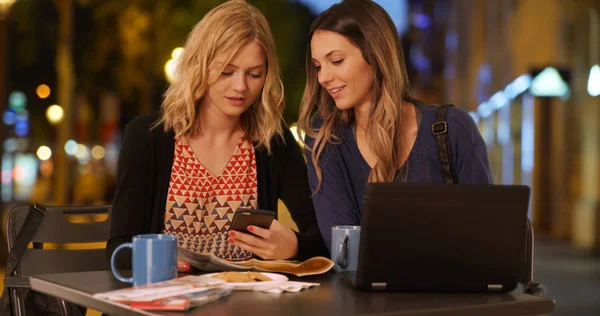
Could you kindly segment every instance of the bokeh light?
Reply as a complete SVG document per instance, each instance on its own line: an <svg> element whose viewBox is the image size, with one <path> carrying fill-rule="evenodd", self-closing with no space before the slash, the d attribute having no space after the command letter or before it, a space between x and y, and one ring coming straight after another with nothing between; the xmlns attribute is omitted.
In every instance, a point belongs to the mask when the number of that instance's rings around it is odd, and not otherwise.
<svg viewBox="0 0 600 316"><path fill-rule="evenodd" d="M75 154L75 156L80 164L87 164L90 160L90 153L88 149L85 145L81 144L78 144L77 146L77 150Z"/></svg>
<svg viewBox="0 0 600 316"><path fill-rule="evenodd" d="M184 49L182 47L178 47L176 48L172 51L171 56L172 59L176 59L180 56Z"/></svg>
<svg viewBox="0 0 600 316"><path fill-rule="evenodd" d="M11 109L8 109L4 112L3 116L3 120L4 124L8 125L12 125L16 123L16 119L17 117L16 113L12 110Z"/></svg>
<svg viewBox="0 0 600 316"><path fill-rule="evenodd" d="M52 152L50 148L46 146L40 146L37 151L36 153L39 159L42 160L47 160L52 156Z"/></svg>
<svg viewBox="0 0 600 316"><path fill-rule="evenodd" d="M176 70L179 63L180 57L184 50L182 47L177 47L172 51L171 56L172 58L168 60L165 64L164 69L165 76L168 82L171 83L175 80L177 79L176 76Z"/></svg>
<svg viewBox="0 0 600 316"><path fill-rule="evenodd" d="M52 105L47 109L46 114L48 121L52 124L56 124L63 120L64 113L63 109L61 106L57 105Z"/></svg>
<svg viewBox="0 0 600 316"><path fill-rule="evenodd" d="M50 95L51 91L50 87L48 85L42 84L38 86L36 90L36 94L37 94L39 98L44 99L48 97Z"/></svg>
<svg viewBox="0 0 600 316"><path fill-rule="evenodd" d="M102 146L98 145L94 145L91 151L92 158L99 160L105 157L105 150Z"/></svg>
<svg viewBox="0 0 600 316"><path fill-rule="evenodd" d="M26 170L21 166L15 166L15 168L13 170L13 177L16 182L20 182L21 181L25 178L26 174Z"/></svg>
<svg viewBox="0 0 600 316"><path fill-rule="evenodd" d="M590 70L590 71L587 88L588 94L593 97L595 97L600 96L600 65L596 63Z"/></svg>
<svg viewBox="0 0 600 316"><path fill-rule="evenodd" d="M71 156L75 155L77 151L78 147L78 145L76 141L72 140L68 140L65 144L64 148L66 153Z"/></svg>
<svg viewBox="0 0 600 316"><path fill-rule="evenodd" d="M168 60L164 67L165 76L168 82L171 83L174 81L174 76L176 65L176 61L173 59L169 59L171 60Z"/></svg>
<svg viewBox="0 0 600 316"><path fill-rule="evenodd" d="M18 146L17 140L14 138L9 138L4 141L3 148L5 152L10 153L14 152L17 150Z"/></svg>
<svg viewBox="0 0 600 316"><path fill-rule="evenodd" d="M25 94L19 91L15 91L9 94L9 105L10 109L11 109L18 113L24 110L26 106L27 100Z"/></svg>

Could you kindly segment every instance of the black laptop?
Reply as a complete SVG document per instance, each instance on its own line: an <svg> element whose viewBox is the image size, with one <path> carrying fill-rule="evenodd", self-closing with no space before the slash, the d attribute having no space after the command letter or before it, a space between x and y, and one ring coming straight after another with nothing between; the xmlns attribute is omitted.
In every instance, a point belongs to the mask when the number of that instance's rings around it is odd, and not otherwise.
<svg viewBox="0 0 600 316"><path fill-rule="evenodd" d="M357 288L364 290L460 292L502 292L514 290L524 274L526 245L526 225L530 191L530 187L517 185L469 185L378 183L369 183L366 188L363 207L357 271L350 271L345 274Z"/></svg>

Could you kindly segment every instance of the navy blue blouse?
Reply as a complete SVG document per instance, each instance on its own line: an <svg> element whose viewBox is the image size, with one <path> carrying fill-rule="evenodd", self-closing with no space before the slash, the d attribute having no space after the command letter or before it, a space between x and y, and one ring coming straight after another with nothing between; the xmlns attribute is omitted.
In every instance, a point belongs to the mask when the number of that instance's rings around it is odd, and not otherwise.
<svg viewBox="0 0 600 316"><path fill-rule="evenodd" d="M322 175L322 182L313 199L319 227L327 247L331 247L331 227L338 225L360 225L364 191L371 169L359 151L352 126L343 126L338 133L341 138L340 143L326 145L319 159ZM447 122L452 159L460 184L488 184L492 182L486 146L474 121L466 111L458 108L449 108L447 114ZM431 126L435 123L437 106L419 103L414 103L421 115L416 139L408 158L403 167L398 171L401 175L398 181L405 181L411 183L444 183L436 145L436 139L431 130ZM310 151L306 150L309 183L313 194L319 184ZM319 129L323 120L315 119L312 127ZM315 140L307 136L306 143L312 148Z"/></svg>

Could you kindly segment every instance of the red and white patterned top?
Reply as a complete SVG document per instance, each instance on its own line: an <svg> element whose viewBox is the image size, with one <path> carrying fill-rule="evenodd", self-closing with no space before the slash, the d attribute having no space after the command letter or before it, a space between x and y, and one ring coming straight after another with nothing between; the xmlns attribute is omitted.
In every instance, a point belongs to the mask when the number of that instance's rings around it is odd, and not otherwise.
<svg viewBox="0 0 600 316"><path fill-rule="evenodd" d="M255 153L253 143L247 140L241 139L227 165L220 175L212 175L196 157L185 138L176 138L175 143L175 150L166 206L164 233L176 235L180 246L202 253L211 253L221 258L234 261L251 259L253 254L229 243L227 234L234 212L241 206L257 208L257 178Z"/></svg>

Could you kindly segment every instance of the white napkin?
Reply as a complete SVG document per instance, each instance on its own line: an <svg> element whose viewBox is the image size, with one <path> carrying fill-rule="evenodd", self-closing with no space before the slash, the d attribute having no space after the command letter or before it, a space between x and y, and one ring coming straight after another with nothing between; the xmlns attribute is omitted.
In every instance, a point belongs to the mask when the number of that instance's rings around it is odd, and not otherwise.
<svg viewBox="0 0 600 316"><path fill-rule="evenodd" d="M292 281L287 281L283 282L280 282L276 284L268 285L261 287L256 287L252 290L256 291L272 293L293 292L298 292L304 289L307 289L314 286L320 286L320 283L312 283Z"/></svg>

